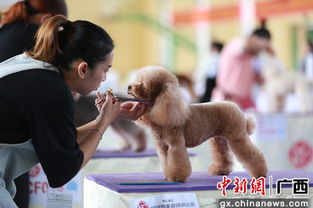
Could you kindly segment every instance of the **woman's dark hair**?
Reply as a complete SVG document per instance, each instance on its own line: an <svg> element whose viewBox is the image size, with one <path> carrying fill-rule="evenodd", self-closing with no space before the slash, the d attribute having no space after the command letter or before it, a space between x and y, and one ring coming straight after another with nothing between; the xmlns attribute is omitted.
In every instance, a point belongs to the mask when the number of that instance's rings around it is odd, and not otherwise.
<svg viewBox="0 0 313 208"><path fill-rule="evenodd" d="M258 37L266 39L271 40L271 35L269 31L267 29L263 28L259 28L259 29L254 30L252 34L253 35L254 35Z"/></svg>
<svg viewBox="0 0 313 208"><path fill-rule="evenodd" d="M9 24L18 21L29 21L30 16L35 14L42 13L49 13L53 15L60 14L67 16L67 8L66 4L64 0L26 0L24 1L20 1L12 5L5 13L1 14L2 18L1 19L1 24Z"/></svg>
<svg viewBox="0 0 313 208"><path fill-rule="evenodd" d="M260 27L254 30L252 34L252 35L256 35L255 36L270 40L271 40L271 35L268 29L267 28L267 21L264 17L263 19L261 19L260 23Z"/></svg>
<svg viewBox="0 0 313 208"><path fill-rule="evenodd" d="M90 69L93 69L98 62L105 60L107 55L113 50L114 46L113 41L106 31L94 24L87 21L80 20L73 22L67 20L65 16L57 15L50 18L41 25L36 35L36 42L34 48L26 53L33 58L38 60L50 63L63 70L70 70L70 64L75 60L81 59L87 63Z"/></svg>
<svg viewBox="0 0 313 208"><path fill-rule="evenodd" d="M313 40L308 40L307 44L308 42L308 48L310 52L313 52Z"/></svg>
<svg viewBox="0 0 313 208"><path fill-rule="evenodd" d="M215 48L218 52L221 52L224 46L224 44L220 42L216 41L213 41L211 44L211 48Z"/></svg>

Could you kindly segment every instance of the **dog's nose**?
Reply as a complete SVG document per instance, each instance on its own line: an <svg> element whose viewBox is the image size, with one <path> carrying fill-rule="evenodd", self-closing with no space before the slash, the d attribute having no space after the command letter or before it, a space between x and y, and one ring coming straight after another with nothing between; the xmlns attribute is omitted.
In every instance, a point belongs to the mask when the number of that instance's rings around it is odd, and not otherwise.
<svg viewBox="0 0 313 208"><path fill-rule="evenodd" d="M130 84L128 87L128 90L131 90L132 88L132 86Z"/></svg>

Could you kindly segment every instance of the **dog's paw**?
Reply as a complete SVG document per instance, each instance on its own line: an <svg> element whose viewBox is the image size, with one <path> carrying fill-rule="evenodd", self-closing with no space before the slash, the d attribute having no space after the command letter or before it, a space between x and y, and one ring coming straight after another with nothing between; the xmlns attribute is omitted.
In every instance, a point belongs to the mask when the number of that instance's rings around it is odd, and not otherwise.
<svg viewBox="0 0 313 208"><path fill-rule="evenodd" d="M229 167L221 166L216 164L212 164L211 166L210 164L208 171L209 175L229 175L232 171L233 170Z"/></svg>
<svg viewBox="0 0 313 208"><path fill-rule="evenodd" d="M140 146L142 147L135 147L133 150L136 152L140 152L144 151L146 147L144 146Z"/></svg>
<svg viewBox="0 0 313 208"><path fill-rule="evenodd" d="M172 182L178 182L182 183L186 181L189 176L191 175L191 171L178 171L176 172L170 172L166 174L165 175L167 179L168 180Z"/></svg>
<svg viewBox="0 0 313 208"><path fill-rule="evenodd" d="M268 171L267 168L265 169L251 172L250 175L252 177L258 178L261 177L265 177L266 179Z"/></svg>
<svg viewBox="0 0 313 208"><path fill-rule="evenodd" d="M127 143L123 144L119 147L119 150L123 151L126 150L131 149L131 145L129 144L125 144Z"/></svg>
<svg viewBox="0 0 313 208"><path fill-rule="evenodd" d="M259 174L255 175L251 175L251 177L253 177L257 179L258 178L264 177L265 179L267 176L267 174Z"/></svg>
<svg viewBox="0 0 313 208"><path fill-rule="evenodd" d="M132 149L136 152L141 152L145 150L146 149L146 145L144 144L134 144L136 145L132 145Z"/></svg>
<svg viewBox="0 0 313 208"><path fill-rule="evenodd" d="M175 175L177 176L168 176L167 179L168 180L171 182L177 182L184 183L187 179L188 177L180 175Z"/></svg>

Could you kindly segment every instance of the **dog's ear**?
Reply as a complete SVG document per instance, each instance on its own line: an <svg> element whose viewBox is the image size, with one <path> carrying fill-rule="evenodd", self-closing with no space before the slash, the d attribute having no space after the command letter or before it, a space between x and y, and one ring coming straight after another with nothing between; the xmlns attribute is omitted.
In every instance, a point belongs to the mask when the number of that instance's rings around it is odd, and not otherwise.
<svg viewBox="0 0 313 208"><path fill-rule="evenodd" d="M161 126L165 126L172 127L179 126L184 124L187 118L189 113L187 104L183 101L178 85L173 83L166 83L165 85L164 83L162 90L159 95L158 95L152 108L150 114L150 119L155 123Z"/></svg>

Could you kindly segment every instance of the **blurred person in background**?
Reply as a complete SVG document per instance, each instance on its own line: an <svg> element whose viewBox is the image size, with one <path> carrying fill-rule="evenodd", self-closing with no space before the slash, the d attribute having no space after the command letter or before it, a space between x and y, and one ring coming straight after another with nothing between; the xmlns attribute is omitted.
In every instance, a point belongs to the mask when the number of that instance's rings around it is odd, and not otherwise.
<svg viewBox="0 0 313 208"><path fill-rule="evenodd" d="M219 65L220 54L224 45L221 42L217 41L213 41L210 45L210 50L208 54L207 54L200 60L199 65L194 73L195 87L194 87L200 102L206 102L210 101L212 91L214 88L216 84L216 78L217 72Z"/></svg>
<svg viewBox="0 0 313 208"><path fill-rule="evenodd" d="M0 62L5 60L32 48L34 44L34 37L40 25L46 20L50 17L56 14L61 14L67 17L67 8L64 0L28 0L24 1L20 1L11 6L8 10L1 15L1 20L0 22L2 26L0 29Z"/></svg>
<svg viewBox="0 0 313 208"><path fill-rule="evenodd" d="M178 80L179 86L185 101L188 103L193 103L198 102L198 97L195 91L194 86L194 82L192 78L188 74L180 73L175 73L175 75Z"/></svg>
<svg viewBox="0 0 313 208"><path fill-rule="evenodd" d="M304 57L302 65L302 70L307 78L312 81L313 81L313 40L308 40L307 45L307 51Z"/></svg>
<svg viewBox="0 0 313 208"><path fill-rule="evenodd" d="M0 31L0 62L22 53L27 50L30 50L34 45L34 37L40 25L47 19L56 14L61 14L67 17L67 7L64 0L27 0L25 1L19 1L14 4L5 12L1 14L0 23L1 26ZM29 198L29 177L27 172L16 179L15 182L17 190L14 200L19 208L28 208Z"/></svg>
<svg viewBox="0 0 313 208"><path fill-rule="evenodd" d="M213 92L212 99L213 101L224 100L233 101L239 105L241 109L246 110L250 108L254 108L255 106L252 96L252 90L255 83L262 83L262 77L260 73L260 69L257 56L261 51L268 50L270 47L271 33L266 29L262 27L261 28L254 30L253 33L244 39L237 38L228 43L224 48L221 54L219 70L217 74L217 82Z"/></svg>

